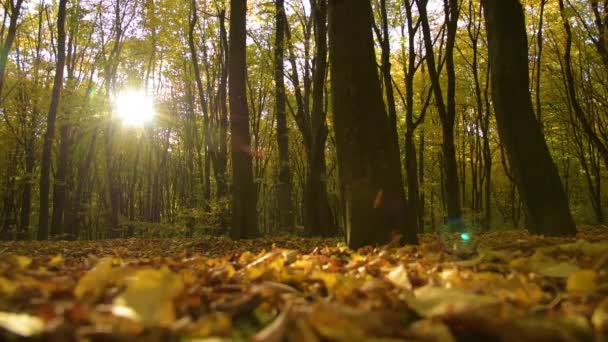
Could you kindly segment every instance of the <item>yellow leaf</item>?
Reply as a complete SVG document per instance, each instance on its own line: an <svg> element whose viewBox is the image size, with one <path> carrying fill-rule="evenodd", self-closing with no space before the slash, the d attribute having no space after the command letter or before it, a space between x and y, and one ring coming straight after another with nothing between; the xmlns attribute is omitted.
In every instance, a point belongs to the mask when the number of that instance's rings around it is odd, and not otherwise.
<svg viewBox="0 0 608 342"><path fill-rule="evenodd" d="M311 279L317 279L323 281L327 289L332 289L335 287L339 280L339 278L338 274L315 270L311 275Z"/></svg>
<svg viewBox="0 0 608 342"><path fill-rule="evenodd" d="M24 256L14 256L14 260L19 269L23 269L27 268L32 262L32 260L30 257Z"/></svg>
<svg viewBox="0 0 608 342"><path fill-rule="evenodd" d="M104 258L98 262L96 266L83 276L75 287L74 294L76 298L81 300L87 297L93 301L97 299L104 289L107 284L110 280L110 276L113 268L113 258Z"/></svg>
<svg viewBox="0 0 608 342"><path fill-rule="evenodd" d="M49 262L49 264L53 266L58 266L63 264L65 260L63 256L61 255L55 255Z"/></svg>
<svg viewBox="0 0 608 342"><path fill-rule="evenodd" d="M608 299L604 299L597 307L594 312L592 316L591 321L596 330L602 333L608 333Z"/></svg>
<svg viewBox="0 0 608 342"><path fill-rule="evenodd" d="M387 279L397 287L403 289L408 290L408 291L412 289L412 285L409 278L407 271L403 265L399 265L392 270L387 276Z"/></svg>
<svg viewBox="0 0 608 342"><path fill-rule="evenodd" d="M567 292L592 292L596 291L598 287L597 280L597 273L592 270L582 270L572 274L568 277L567 284Z"/></svg>
<svg viewBox="0 0 608 342"><path fill-rule="evenodd" d="M18 286L16 283L3 277L0 277L0 294L3 294L9 296L13 294L17 290Z"/></svg>
<svg viewBox="0 0 608 342"><path fill-rule="evenodd" d="M0 312L0 327L1 327L17 335L24 337L29 337L40 333L44 328L44 322L40 319L36 317L25 314L18 314L14 313Z"/></svg>
<svg viewBox="0 0 608 342"><path fill-rule="evenodd" d="M175 312L173 303L173 299L182 292L184 286L181 277L175 274L166 267L164 267L159 270L151 269L143 269L139 271L131 278L126 290L118 297L114 301L112 312L116 315L129 318L141 322L145 325L156 325L167 326L171 324L175 321Z"/></svg>

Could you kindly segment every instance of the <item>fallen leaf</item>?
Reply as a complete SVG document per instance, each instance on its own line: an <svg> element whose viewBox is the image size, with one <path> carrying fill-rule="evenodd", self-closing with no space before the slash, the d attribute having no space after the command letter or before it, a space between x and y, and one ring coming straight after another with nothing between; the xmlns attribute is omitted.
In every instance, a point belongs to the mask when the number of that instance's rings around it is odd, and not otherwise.
<svg viewBox="0 0 608 342"><path fill-rule="evenodd" d="M602 301L597 307L592 315L591 321L596 331L604 334L608 333L608 298Z"/></svg>
<svg viewBox="0 0 608 342"><path fill-rule="evenodd" d="M0 327L1 327L17 335L24 337L28 337L36 335L40 333L44 330L44 322L40 319L36 317L26 314L9 313L5 312L0 312Z"/></svg>
<svg viewBox="0 0 608 342"><path fill-rule="evenodd" d="M86 298L93 303L100 295L109 281L113 268L113 258L104 258L97 263L95 267L85 274L78 282L74 290L74 294L76 298L82 300Z"/></svg>
<svg viewBox="0 0 608 342"><path fill-rule="evenodd" d="M389 272L386 278L397 287L403 289L408 290L408 291L412 290L412 285L409 278L407 271L404 265L399 265Z"/></svg>
<svg viewBox="0 0 608 342"><path fill-rule="evenodd" d="M49 264L53 266L58 266L63 264L65 260L63 256L61 255L55 255L49 262Z"/></svg>
<svg viewBox="0 0 608 342"><path fill-rule="evenodd" d="M592 270L582 270L572 274L568 277L567 284L566 288L568 292L595 292L598 288L597 280L598 276L596 272Z"/></svg>
<svg viewBox="0 0 608 342"><path fill-rule="evenodd" d="M145 325L153 325L168 326L175 321L175 311L173 303L173 299L183 291L183 282L179 276L175 274L166 267L164 267L159 270L153 269L143 269L134 274L130 280L126 290L118 297L114 301L112 311L115 315L129 318L141 322Z"/></svg>
<svg viewBox="0 0 608 342"><path fill-rule="evenodd" d="M449 313L458 312L466 312L478 310L484 307L501 303L498 298L482 295L475 294L459 289L450 289L435 287L428 285L414 290L415 296L408 298L408 305L420 315L424 317L430 317L441 316Z"/></svg>
<svg viewBox="0 0 608 342"><path fill-rule="evenodd" d="M0 294L5 294L3 295L9 296L13 295L18 288L19 286L14 282L6 278L2 277L0 277Z"/></svg>
<svg viewBox="0 0 608 342"><path fill-rule="evenodd" d="M32 262L32 260L30 257L24 256L14 256L13 258L15 263L19 269L24 269L28 267Z"/></svg>

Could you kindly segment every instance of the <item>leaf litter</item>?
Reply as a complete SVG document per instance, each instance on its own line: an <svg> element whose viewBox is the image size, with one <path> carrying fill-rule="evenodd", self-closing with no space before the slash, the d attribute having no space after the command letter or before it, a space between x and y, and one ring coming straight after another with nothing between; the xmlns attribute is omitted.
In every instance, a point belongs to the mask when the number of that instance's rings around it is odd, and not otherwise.
<svg viewBox="0 0 608 342"><path fill-rule="evenodd" d="M521 231L493 232L475 238L474 253L448 253L434 235L423 235L418 246L401 246L366 247L353 252L337 239L282 238L233 241L218 236L194 239L21 242L0 242L0 340L47 341L164 341L437 341L491 340L504 341L608 341L608 228L581 227L577 238L552 238L530 235Z"/></svg>

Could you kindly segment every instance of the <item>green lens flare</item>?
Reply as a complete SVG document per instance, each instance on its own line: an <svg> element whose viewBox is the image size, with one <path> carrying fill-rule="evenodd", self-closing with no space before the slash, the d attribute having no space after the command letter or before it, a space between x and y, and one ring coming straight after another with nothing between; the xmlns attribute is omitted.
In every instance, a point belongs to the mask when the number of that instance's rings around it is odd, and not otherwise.
<svg viewBox="0 0 608 342"><path fill-rule="evenodd" d="M461 233L461 235L460 236L463 241L469 241L470 239L470 235L467 233Z"/></svg>

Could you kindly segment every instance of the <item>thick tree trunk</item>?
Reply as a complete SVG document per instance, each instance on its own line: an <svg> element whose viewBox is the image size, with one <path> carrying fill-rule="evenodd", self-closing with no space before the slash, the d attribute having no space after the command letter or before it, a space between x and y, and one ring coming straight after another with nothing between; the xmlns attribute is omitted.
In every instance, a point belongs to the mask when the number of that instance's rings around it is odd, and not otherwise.
<svg viewBox="0 0 608 342"><path fill-rule="evenodd" d="M249 129L249 113L246 94L246 22L247 0L230 0L230 7L231 11L229 52L229 97L230 107L232 174L233 179L232 190L232 224L229 235L234 239L258 237L259 233L257 225L257 202L256 189L253 179L251 140Z"/></svg>
<svg viewBox="0 0 608 342"><path fill-rule="evenodd" d="M284 79L284 53L285 17L284 0L275 0L275 26L275 68L274 72L275 88L275 96L277 131L278 157L278 179L277 190L278 194L277 198L278 202L279 230L289 232L293 231L294 227L294 218L292 196L292 178L289 160L289 133L287 125L286 104L286 99Z"/></svg>
<svg viewBox="0 0 608 342"><path fill-rule="evenodd" d="M329 32L330 44L332 101L340 182L343 191L342 195L346 208L346 228L348 245L353 249L369 244L381 244L389 242L392 233L403 233L406 241L412 243L416 242L416 230L406 230L405 217L406 202L404 197L398 149L391 145L389 119L385 111L380 84L376 68L372 31L372 9L369 1L361 0L329 0Z"/></svg>
<svg viewBox="0 0 608 342"><path fill-rule="evenodd" d="M40 192L40 208L39 219L38 240L44 240L48 238L49 210L50 175L53 140L54 140L56 119L61 93L63 86L63 77L65 62L65 46L66 36L65 32L66 6L67 0L59 0L59 6L57 24L58 35L56 69L54 79L51 102L47 118L47 130L44 138L41 167Z"/></svg>
<svg viewBox="0 0 608 342"><path fill-rule="evenodd" d="M507 150L507 154L519 192L524 204L527 227L532 233L551 235L571 235L577 232L569 209L567 199L556 168L535 117L529 89L529 80L526 30L523 7L518 0L483 0L491 70L493 99L499 135Z"/></svg>

